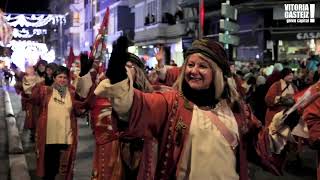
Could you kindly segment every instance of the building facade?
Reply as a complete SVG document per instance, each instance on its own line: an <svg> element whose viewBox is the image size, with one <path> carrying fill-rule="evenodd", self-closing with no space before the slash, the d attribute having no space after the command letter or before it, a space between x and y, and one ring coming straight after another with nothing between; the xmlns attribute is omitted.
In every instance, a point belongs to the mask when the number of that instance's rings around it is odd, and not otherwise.
<svg viewBox="0 0 320 180"><path fill-rule="evenodd" d="M233 51L233 59L243 61L260 61L270 63L277 61L300 59L304 59L308 57L310 52L318 54L320 53L320 44L318 34L320 28L318 24L320 15L319 7L320 5L316 0L294 0L290 1L290 4L315 4L315 23L287 23L285 16L284 18L285 5L289 1L281 1L271 0L271 1L255 0L251 1L245 0L234 1L230 0L231 5L238 9L238 18L236 22L241 26L239 32L233 34L240 37L240 45L232 47ZM220 31L219 22L221 18L221 1L213 0L204 0L205 8L204 36L218 40L218 35ZM189 29L191 28L191 35L193 39L197 37L199 14L198 16L199 0L182 0L181 5L185 11L188 10L195 13L186 13L185 20Z"/></svg>
<svg viewBox="0 0 320 180"><path fill-rule="evenodd" d="M146 64L150 67L154 67L156 62L155 59L155 54L158 50L157 46L160 44L164 46L166 54L166 63L170 63L170 60L174 60L177 65L182 65L183 60L182 38L186 33L186 28L185 24L180 22L179 17L181 20L181 11L178 0L168 0L164 1L160 0L129 0L129 5L131 10L134 14L134 40L136 47L136 51L138 55L143 57L148 63Z"/></svg>

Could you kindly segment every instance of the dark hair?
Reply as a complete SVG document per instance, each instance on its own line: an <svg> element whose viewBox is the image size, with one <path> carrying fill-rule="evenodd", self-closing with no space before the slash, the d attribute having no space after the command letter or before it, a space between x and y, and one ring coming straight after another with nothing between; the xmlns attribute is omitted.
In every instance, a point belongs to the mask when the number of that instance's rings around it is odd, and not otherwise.
<svg viewBox="0 0 320 180"><path fill-rule="evenodd" d="M291 73L293 73L293 71L289 68L284 68L281 72L281 78L283 79L284 78Z"/></svg>
<svg viewBox="0 0 320 180"><path fill-rule="evenodd" d="M249 77L249 78L247 82L247 84L254 85L256 85L256 78L253 76Z"/></svg>
<svg viewBox="0 0 320 180"><path fill-rule="evenodd" d="M43 65L46 66L48 64L46 60L42 60L42 59L38 61L35 66L36 66L37 69L39 66L39 65Z"/></svg>
<svg viewBox="0 0 320 180"><path fill-rule="evenodd" d="M54 72L53 75L54 78L60 74L64 74L67 75L68 79L70 75L69 69L66 67L62 66L58 66Z"/></svg>
<svg viewBox="0 0 320 180"><path fill-rule="evenodd" d="M46 65L46 69L48 69L48 68L52 70L54 72L58 67L59 66L55 63L50 63Z"/></svg>

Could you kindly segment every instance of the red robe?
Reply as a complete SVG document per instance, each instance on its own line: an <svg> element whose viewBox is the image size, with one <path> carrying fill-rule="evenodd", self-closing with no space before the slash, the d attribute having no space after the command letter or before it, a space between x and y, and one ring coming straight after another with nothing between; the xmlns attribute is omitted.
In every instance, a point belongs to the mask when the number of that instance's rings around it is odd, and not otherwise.
<svg viewBox="0 0 320 180"><path fill-rule="evenodd" d="M177 175L177 168L180 162L182 153L189 131L193 110L193 104L187 100L179 93L175 91L171 91L166 93L145 93L135 90L135 93L132 106L130 111L129 122L129 132L126 136L139 137L154 137L158 140L159 144L158 163L157 161L155 179L171 179ZM248 180L248 168L247 153L249 148L253 148L257 153L263 166L274 173L280 175L284 159L283 154L279 155L271 154L268 149L269 143L268 130L266 129L259 128L259 124L252 114L249 108L242 109L246 107L243 103L239 112L233 112L237 121L240 134L240 140L238 150L236 156L238 160L237 169L241 180ZM150 179L150 167L145 167L145 172L139 175L138 179L143 180ZM145 154L142 154L144 158L149 157ZM257 137L250 140L247 137ZM182 123L184 128L179 128ZM159 110L159 107L166 107Z"/></svg>
<svg viewBox="0 0 320 180"><path fill-rule="evenodd" d="M110 102L105 98L101 98L97 97L93 105L93 108L91 112L91 122L96 143L95 150L93 154L93 165L92 180L119 180L123 179L123 168L122 166L119 142L119 138L126 138L130 139L132 137L130 132L126 131L120 133L117 129L117 121L116 117L106 116L101 120L102 124L98 125L98 117L102 109L111 108ZM139 168L138 176L143 176L143 174L148 172L152 178L155 172L155 158L153 153L155 152L154 147L154 143L153 139L145 138L144 141L143 151ZM158 90L161 91L164 87L159 85Z"/></svg>
<svg viewBox="0 0 320 180"><path fill-rule="evenodd" d="M165 78L166 79L162 80L158 79L156 83L154 84L157 85L162 84L168 86L170 86L171 87L175 82L180 74L181 70L181 68L179 67L174 67L170 68L167 68Z"/></svg>
<svg viewBox="0 0 320 180"><path fill-rule="evenodd" d="M26 94L22 89L21 94L21 102L22 106L24 106L23 108L26 112L24 127L24 128L28 129L32 129L33 130L36 128L39 115L39 107L32 102L27 100L31 96L28 94ZM45 85L44 82L45 81L43 81L38 83L37 82L38 86Z"/></svg>
<svg viewBox="0 0 320 180"><path fill-rule="evenodd" d="M37 176L42 177L45 175L45 162L44 158L46 141L47 118L48 108L48 104L51 97L53 91L52 87L44 86L37 84L32 91L32 96L30 100L33 104L37 104L40 108L40 114L37 125L36 132L36 145L37 163L37 167L36 172ZM73 170L76 153L78 131L76 115L78 109L84 108L86 103L82 103L75 101L74 96L75 96L75 92L73 88L69 87L68 89L70 93L72 101L72 106L73 108L70 115L72 134L72 143L62 156L60 162L59 173L63 176L65 180L72 180L73 176Z"/></svg>
<svg viewBox="0 0 320 180"><path fill-rule="evenodd" d="M320 163L319 159L320 151L320 113L319 108L320 110L320 98L318 98L315 100L304 109L302 118L306 123L308 127L309 135L309 140L310 146L318 151L317 174L317 180L320 180ZM320 82L319 80L316 84L311 87L311 93L313 94L320 91Z"/></svg>
<svg viewBox="0 0 320 180"><path fill-rule="evenodd" d="M111 116L106 116L100 121L101 123L99 126L98 121L98 117L100 113L101 115L101 110L109 107L111 108L110 102L105 98L96 98L93 104L94 105L91 111L91 125L93 132L95 140L95 149L93 155L93 167L91 180L105 180L103 179L113 180L120 179L122 170L120 158L119 147L118 134L115 130L112 124L111 120Z"/></svg>
<svg viewBox="0 0 320 180"><path fill-rule="evenodd" d="M268 126L271 122L274 115L279 112L285 109L287 107L279 105L278 106L275 102L275 98L278 96L281 96L282 89L281 88L281 82L279 81L277 81L270 87L266 95L265 100L267 107L268 107L266 113L265 121L265 125ZM295 94L298 91L296 87L292 84L294 91Z"/></svg>

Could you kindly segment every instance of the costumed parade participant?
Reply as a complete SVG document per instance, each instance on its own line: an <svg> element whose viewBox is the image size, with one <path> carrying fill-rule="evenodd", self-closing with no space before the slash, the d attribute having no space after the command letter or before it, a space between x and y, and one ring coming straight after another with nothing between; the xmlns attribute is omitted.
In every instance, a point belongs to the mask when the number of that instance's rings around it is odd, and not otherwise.
<svg viewBox="0 0 320 180"><path fill-rule="evenodd" d="M303 111L303 115L302 118L307 125L309 134L309 143L312 149L316 150L317 152L317 180L320 180L320 157L319 159L320 151L320 133L319 129L320 125L320 111L319 113L320 105L320 81L317 82L317 83L310 87L310 94L315 98L311 98L313 99L308 102L310 102Z"/></svg>
<svg viewBox="0 0 320 180"><path fill-rule="evenodd" d="M294 98L294 94L298 91L296 87L292 82L293 78L293 72L292 70L288 68L284 68L281 72L281 79L273 84L272 85L269 89L265 97L265 101L267 106L267 110L265 120L265 124L268 125L270 124L272 119L275 114L283 110L288 107L291 107L295 102Z"/></svg>
<svg viewBox="0 0 320 180"><path fill-rule="evenodd" d="M21 96L23 103L24 108L26 112L24 127L30 130L30 139L33 143L35 139L35 129L37 125L38 117L38 111L39 109L35 107L32 101L25 101L27 100L25 99L30 97L32 93L32 88L38 83L44 82L43 81L43 79L36 74L33 66L30 66L26 68L26 72L24 76L23 75L22 84L23 90Z"/></svg>
<svg viewBox="0 0 320 180"><path fill-rule="evenodd" d="M46 180L54 180L59 173L59 179L70 180L73 178L73 170L78 139L78 130L76 118L76 115L79 110L86 107L87 103L85 102L79 102L74 99L75 93L73 87L69 85L69 72L68 68L59 65L53 74L54 82L51 86L43 86L39 85L33 87L31 97L26 100L40 107L40 113L36 130L36 144L37 164L36 175Z"/></svg>
<svg viewBox="0 0 320 180"><path fill-rule="evenodd" d="M156 167L150 163L146 158L154 158L155 146L154 139L133 138L127 134L126 126L115 126L114 121L119 117L113 116L112 118L112 110L110 100L104 97L97 96L93 103L93 107L91 114L92 128L96 143L93 166L92 179L96 179L100 180L107 179L136 179L137 176L142 176L139 169L143 170L149 167L149 173L153 176ZM144 92L152 92L154 87L148 82L145 71L144 73L144 66L139 57L131 53L125 52L122 57L126 59L126 65L133 75L134 83L134 87ZM121 37L114 46L121 47L123 50L128 48L128 42L127 38ZM93 83L90 83L80 78L78 84L79 89ZM140 156L143 151L147 156ZM120 134L120 128L122 132Z"/></svg>
<svg viewBox="0 0 320 180"><path fill-rule="evenodd" d="M170 91L163 93L144 93L133 88L133 82L130 71L126 67L126 61L123 57L127 49L114 48L111 56L106 75L110 79L102 80L94 92L97 95L111 98L111 104L119 119L116 123L121 124L125 123L128 127L129 135L133 137L156 138L159 143L159 151L156 164L155 179L203 179L235 179L248 180L248 167L247 152L251 147L251 152L256 152L263 167L276 174L280 175L285 153L276 154L269 151L269 146L274 140L266 129L255 119L247 105L239 98L234 81L230 79L231 75L226 52L220 44L211 40L202 39L195 41L187 52L185 63L175 84L178 91ZM150 179L149 174L145 173L140 179Z"/></svg>
<svg viewBox="0 0 320 180"><path fill-rule="evenodd" d="M308 89L297 94L296 95L297 102L291 107L281 111L275 114L269 126L269 129L272 134L277 136L279 134L290 139L294 138L291 136L294 135L305 138L309 139L309 144L312 149L319 151L319 124L318 122L320 118L319 110L320 106L320 82L319 82L308 88ZM275 148L279 150L283 149L287 142L283 141L282 143L273 144L279 147ZM320 172L319 159L318 157L317 172L317 179L320 180ZM295 117L287 119L288 116ZM303 126L306 124L307 128ZM302 118L300 119L301 114ZM296 123L299 122L299 124Z"/></svg>
<svg viewBox="0 0 320 180"><path fill-rule="evenodd" d="M46 67L48 63L47 62L47 61L41 59L40 58L36 64L35 63L35 68L36 74L40 77L44 79L46 74Z"/></svg>
<svg viewBox="0 0 320 180"><path fill-rule="evenodd" d="M141 164L140 162L147 162L146 160L142 160L141 151L148 151L147 156L143 156L152 158L155 157L153 147L154 146L153 139L149 140L140 138L131 138L126 135L125 127L119 127L125 132L120 134L120 132L114 122L117 117L112 117L112 110L110 102L110 99L98 96L92 101L91 120L91 124L96 144L93 156L93 167L91 179L96 180L107 180L136 179L141 166L146 166L150 167L150 174L154 174L155 168L150 162ZM105 40L107 33L107 28L109 13L109 9L107 9L106 13L95 42L91 56L96 60L93 64L94 67L87 73L81 65L81 70L86 74L78 79L77 87L79 94L82 98L85 98L89 87L97 81L105 79L106 78L100 75L104 72L100 65L104 65L106 49ZM144 65L139 58L133 54L126 52L123 56L127 64L126 65L134 75L134 86L140 90L146 92L154 91L147 79L144 70ZM126 38L122 38L120 43L117 43L119 48L120 47L127 50L129 43ZM98 76L98 78L91 72L95 71ZM88 81L91 77L92 82Z"/></svg>

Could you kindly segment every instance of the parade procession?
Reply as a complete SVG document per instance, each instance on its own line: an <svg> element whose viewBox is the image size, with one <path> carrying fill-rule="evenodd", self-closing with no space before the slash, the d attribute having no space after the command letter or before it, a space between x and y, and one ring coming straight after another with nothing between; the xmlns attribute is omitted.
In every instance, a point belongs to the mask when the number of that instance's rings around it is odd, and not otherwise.
<svg viewBox="0 0 320 180"><path fill-rule="evenodd" d="M320 180L320 3L316 0L220 0L23 0L1 0L0 7L0 180L299 180Z"/></svg>

